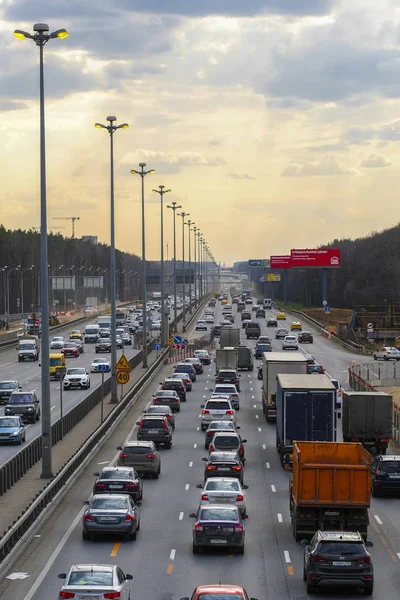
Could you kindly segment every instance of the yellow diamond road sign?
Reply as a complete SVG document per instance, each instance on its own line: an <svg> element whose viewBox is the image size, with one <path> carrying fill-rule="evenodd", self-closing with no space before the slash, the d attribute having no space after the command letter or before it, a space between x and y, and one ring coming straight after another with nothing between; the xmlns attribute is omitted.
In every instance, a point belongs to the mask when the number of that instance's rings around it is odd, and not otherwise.
<svg viewBox="0 0 400 600"><path fill-rule="evenodd" d="M128 361L125 355L123 354L122 354L119 359L115 367L116 370L119 370L130 371L131 369L130 363Z"/></svg>

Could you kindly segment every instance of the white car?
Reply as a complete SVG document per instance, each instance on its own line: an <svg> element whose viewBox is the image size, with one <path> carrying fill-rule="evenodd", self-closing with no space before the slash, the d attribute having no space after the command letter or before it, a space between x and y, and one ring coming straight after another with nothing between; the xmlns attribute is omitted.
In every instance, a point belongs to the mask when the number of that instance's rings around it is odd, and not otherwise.
<svg viewBox="0 0 400 600"><path fill-rule="evenodd" d="M195 350L194 353L194 357L199 358L203 364L210 365L211 363L211 357L208 351L206 350L200 349L202 350Z"/></svg>
<svg viewBox="0 0 400 600"><path fill-rule="evenodd" d="M64 337L58 336L55 337L54 336L50 344L50 349L61 349L64 347L64 343L65 343Z"/></svg>
<svg viewBox="0 0 400 600"><path fill-rule="evenodd" d="M291 335L287 335L284 339L282 343L282 350L292 349L297 350L298 350L298 341L296 336Z"/></svg>
<svg viewBox="0 0 400 600"><path fill-rule="evenodd" d="M90 387L90 378L87 369L78 367L73 367L66 370L65 376L63 380L63 389L66 390L72 389L73 387L89 389Z"/></svg>
<svg viewBox="0 0 400 600"><path fill-rule="evenodd" d="M91 365L90 370L91 373L102 372L102 371L106 372L110 372L111 370L111 366L109 361L103 358L97 358L95 359L94 359ZM101 365L100 369L99 365Z"/></svg>
<svg viewBox="0 0 400 600"><path fill-rule="evenodd" d="M240 397L236 385L227 383L216 383L212 395L213 396L229 395L232 405L235 410L240 410Z"/></svg>
<svg viewBox="0 0 400 600"><path fill-rule="evenodd" d="M201 430L205 431L212 420L225 420L232 421L236 426L236 412L233 408L228 396L223 396L215 397L206 401L206 403L201 405L202 409L201 418Z"/></svg>
<svg viewBox="0 0 400 600"><path fill-rule="evenodd" d="M154 331L158 331L161 330L161 321L159 320L155 320L157 321L153 321L150 327L150 330Z"/></svg>
<svg viewBox="0 0 400 600"><path fill-rule="evenodd" d="M246 505L245 498L246 494L245 489L249 489L247 485L242 485L238 479L234 478L212 477L214 478L208 478L203 487L201 484L197 487L202 488L201 504L207 505L212 504L235 504L239 509L243 517L246 513Z"/></svg>
<svg viewBox="0 0 400 600"><path fill-rule="evenodd" d="M400 352L397 348L393 347L383 347L376 351L375 351L373 356L374 360L378 360L380 359L388 361L389 360L395 360L399 361L400 359Z"/></svg>
<svg viewBox="0 0 400 600"><path fill-rule="evenodd" d="M203 330L207 331L207 325L205 320L198 320L196 326L196 331L199 330Z"/></svg>
<svg viewBox="0 0 400 600"><path fill-rule="evenodd" d="M209 324L214 324L215 320L214 322L214 316L210 315L206 315L205 320L206 323Z"/></svg>

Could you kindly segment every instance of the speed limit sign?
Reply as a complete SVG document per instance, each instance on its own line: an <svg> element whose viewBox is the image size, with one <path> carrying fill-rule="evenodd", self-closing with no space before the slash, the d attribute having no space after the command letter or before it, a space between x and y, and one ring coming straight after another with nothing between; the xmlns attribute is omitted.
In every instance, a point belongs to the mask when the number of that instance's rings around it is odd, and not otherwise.
<svg viewBox="0 0 400 600"><path fill-rule="evenodd" d="M118 371L116 374L116 379L119 384L123 385L128 383L130 378L130 376L128 372L124 371Z"/></svg>

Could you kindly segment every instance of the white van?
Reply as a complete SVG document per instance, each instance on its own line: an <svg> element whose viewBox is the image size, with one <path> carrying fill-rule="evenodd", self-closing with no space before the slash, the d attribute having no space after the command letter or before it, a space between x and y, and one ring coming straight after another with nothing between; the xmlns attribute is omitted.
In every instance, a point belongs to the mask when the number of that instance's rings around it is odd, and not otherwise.
<svg viewBox="0 0 400 600"><path fill-rule="evenodd" d="M272 309L272 300L268 298L264 298L264 308L267 309Z"/></svg>
<svg viewBox="0 0 400 600"><path fill-rule="evenodd" d="M89 324L91 325L86 325L84 333L84 342L87 343L96 343L99 337L100 328L98 324Z"/></svg>

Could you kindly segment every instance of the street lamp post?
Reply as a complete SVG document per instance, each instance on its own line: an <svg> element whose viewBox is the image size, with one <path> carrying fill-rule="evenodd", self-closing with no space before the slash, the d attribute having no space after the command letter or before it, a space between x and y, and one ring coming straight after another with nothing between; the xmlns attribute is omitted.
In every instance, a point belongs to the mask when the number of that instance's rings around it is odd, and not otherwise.
<svg viewBox="0 0 400 600"><path fill-rule="evenodd" d="M204 297L203 296L203 238L200 232L199 233L199 260L200 286L200 298Z"/></svg>
<svg viewBox="0 0 400 600"><path fill-rule="evenodd" d="M161 345L164 346L166 342L165 329L165 310L164 277L164 241L163 218L163 197L165 193L171 193L171 189L165 190L165 185L159 185L159 189L152 189L153 193L158 193L160 196L160 213L161 233L161 266L160 273L161 295Z"/></svg>
<svg viewBox="0 0 400 600"><path fill-rule="evenodd" d="M195 226L193 227L194 237L194 287L195 305L196 308L197 304L197 262L196 264L197 258L197 240L196 231L199 229Z"/></svg>
<svg viewBox="0 0 400 600"><path fill-rule="evenodd" d="M173 280L174 292L174 311L175 329L177 325L177 295L176 297L177 292L176 269L176 210L183 207L175 202L172 202L171 205L167 205L167 208L173 209L173 245L174 249L173 268L173 274L174 282Z"/></svg>
<svg viewBox="0 0 400 600"><path fill-rule="evenodd" d="M189 216L189 213L182 212L177 214L182 217L182 279L182 287L183 309L183 330L185 330L185 316L186 312L185 305L185 248L185 234L184 236L185 230L184 231L185 220L184 222L186 216Z"/></svg>
<svg viewBox="0 0 400 600"><path fill-rule="evenodd" d="M145 172L146 163L139 163L140 171L132 169L130 174L138 175L141 177L142 191L142 281L143 299L142 298L143 309L143 368L148 368L147 353L147 288L146 275L147 277L146 268L145 223L144 187L144 179L146 175L154 173L155 169L151 169Z"/></svg>
<svg viewBox="0 0 400 600"><path fill-rule="evenodd" d="M191 236L190 234L192 230L191 229L191 224L195 224L189 219L186 224L188 225L188 248L189 274L189 302L190 314L192 314L192 289L191 270Z"/></svg>
<svg viewBox="0 0 400 600"><path fill-rule="evenodd" d="M115 125L116 116L107 116L108 125L104 125L100 123L95 123L95 127L99 129L103 128L108 131L110 138L110 230L110 247L111 253L110 270L111 292L111 384L111 396L110 403L114 404L118 402L117 392L116 369L117 356L116 345L116 270L115 247L115 219L114 196L114 144L113 140L114 134L118 129L126 129L130 126L126 123Z"/></svg>
<svg viewBox="0 0 400 600"><path fill-rule="evenodd" d="M12 272L15 272L20 269L21 265L18 265L18 266L10 268L6 273L6 294L7 302L6 307L8 318L10 314L9 295L10 297L9 282L9 277Z"/></svg>
<svg viewBox="0 0 400 600"><path fill-rule="evenodd" d="M42 349L41 374L42 429L42 478L52 478L52 472L51 409L50 394L49 357L49 319L48 296L48 274L47 269L48 259L47 236L47 214L46 181L45 138L44 82L44 71L43 48L50 39L64 39L69 35L65 29L59 29L49 34L49 26L44 23L38 23L33 26L34 35L18 29L14 31L14 36L21 40L30 39L39 47L40 98L40 196L41 218L40 228L41 242L41 296L42 300L41 313Z"/></svg>
<svg viewBox="0 0 400 600"><path fill-rule="evenodd" d="M21 270L21 283L20 288L21 298L21 302L20 307L21 305L21 313L24 314L24 282L23 277L25 272L32 271L34 267L34 265L30 266L32 267L28 267Z"/></svg>

